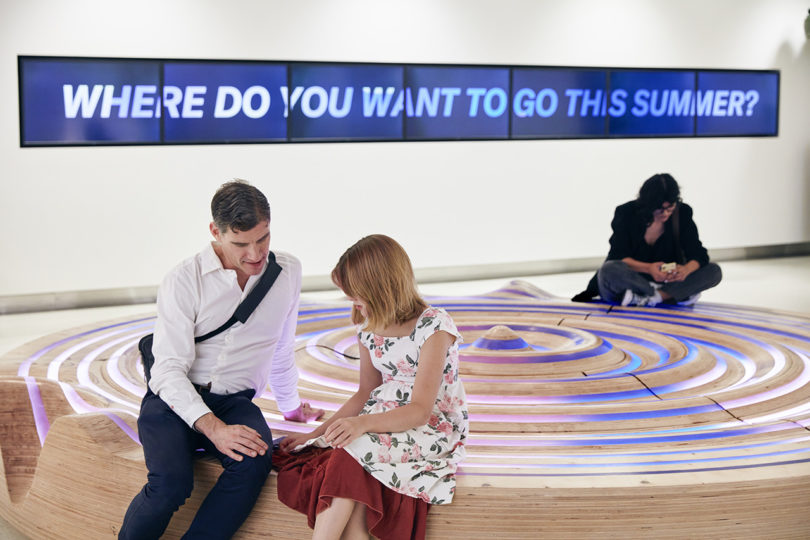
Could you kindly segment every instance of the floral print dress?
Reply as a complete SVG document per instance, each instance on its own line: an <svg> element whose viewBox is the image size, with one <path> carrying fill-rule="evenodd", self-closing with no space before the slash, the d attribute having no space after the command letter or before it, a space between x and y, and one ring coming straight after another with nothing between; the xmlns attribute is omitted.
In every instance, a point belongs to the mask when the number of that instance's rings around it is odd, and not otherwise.
<svg viewBox="0 0 810 540"><path fill-rule="evenodd" d="M366 433L344 448L375 478L387 487L405 495L418 498L432 504L450 504L455 490L455 475L458 465L465 456L465 444L469 428L465 392L458 375L458 346L462 339L450 316L441 308L428 307L419 317L414 330L408 337L383 337L364 331L359 332L360 344L368 349L374 366L382 373L382 384L371 392L369 398L360 414L382 413L408 404L411 399L422 346L428 338L438 331L445 331L457 338L446 354L442 383L427 424L403 432L393 433Z"/></svg>

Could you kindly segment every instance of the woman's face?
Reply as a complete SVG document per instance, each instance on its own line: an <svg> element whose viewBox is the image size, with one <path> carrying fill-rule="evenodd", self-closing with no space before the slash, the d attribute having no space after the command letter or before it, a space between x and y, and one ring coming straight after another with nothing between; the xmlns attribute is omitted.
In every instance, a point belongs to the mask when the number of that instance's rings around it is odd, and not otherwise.
<svg viewBox="0 0 810 540"><path fill-rule="evenodd" d="M364 318L368 319L369 315L368 314L368 303L360 298L354 298L347 295L347 298L352 302L354 310L358 310L363 317Z"/></svg>
<svg viewBox="0 0 810 540"><path fill-rule="evenodd" d="M677 205L677 202L664 202L660 208L653 211L653 215L654 221L661 223L666 222L670 217L674 211Z"/></svg>

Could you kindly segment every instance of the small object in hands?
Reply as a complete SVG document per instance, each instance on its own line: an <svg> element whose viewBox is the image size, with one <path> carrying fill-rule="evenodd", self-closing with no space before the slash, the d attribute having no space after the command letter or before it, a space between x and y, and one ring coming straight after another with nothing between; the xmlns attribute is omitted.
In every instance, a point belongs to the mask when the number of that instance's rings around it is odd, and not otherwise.
<svg viewBox="0 0 810 540"><path fill-rule="evenodd" d="M660 271L664 273L667 273L675 271L677 266L675 262L671 262L669 263L665 263L660 266Z"/></svg>

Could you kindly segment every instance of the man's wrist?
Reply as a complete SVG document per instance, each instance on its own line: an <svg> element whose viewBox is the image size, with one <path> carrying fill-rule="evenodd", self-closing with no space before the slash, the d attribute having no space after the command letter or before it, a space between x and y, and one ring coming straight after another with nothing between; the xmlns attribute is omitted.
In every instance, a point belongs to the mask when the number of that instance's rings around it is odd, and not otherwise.
<svg viewBox="0 0 810 540"><path fill-rule="evenodd" d="M216 427L216 425L219 420L212 412L208 412L196 420L193 425L193 429L198 432L201 433L210 439L210 434Z"/></svg>
<svg viewBox="0 0 810 540"><path fill-rule="evenodd" d="M283 417L287 420L294 418L299 417L303 414L303 401L298 406L298 407L292 410L288 411L282 411Z"/></svg>

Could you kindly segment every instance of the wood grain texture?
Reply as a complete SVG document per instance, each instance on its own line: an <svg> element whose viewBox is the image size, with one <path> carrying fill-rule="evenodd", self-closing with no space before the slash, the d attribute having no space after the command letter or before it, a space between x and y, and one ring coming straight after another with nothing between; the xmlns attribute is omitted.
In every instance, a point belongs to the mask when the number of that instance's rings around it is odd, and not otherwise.
<svg viewBox="0 0 810 540"><path fill-rule="evenodd" d="M477 297L429 299L451 312L462 334L461 374L468 395L471 430L453 504L431 508L427 537L440 539L515 538L810 538L810 382L810 319L805 315L709 304L687 309L612 308L605 305L572 304L518 281ZM104 322L43 337L0 358L0 448L1 462L0 515L30 538L114 538L129 502L145 482L146 470L136 432L137 406L145 389L135 343L153 327L153 315ZM301 303L296 350L301 397L332 412L354 391L358 374L356 332L349 322L347 302ZM236 538L310 538L305 518L277 501L275 475L271 475L255 508ZM222 468L205 457L196 464L195 488L189 501L174 516L165 537L179 539ZM256 399L275 435L311 430L309 426L284 421L268 390ZM509 349L505 342L520 339L527 345Z"/></svg>

